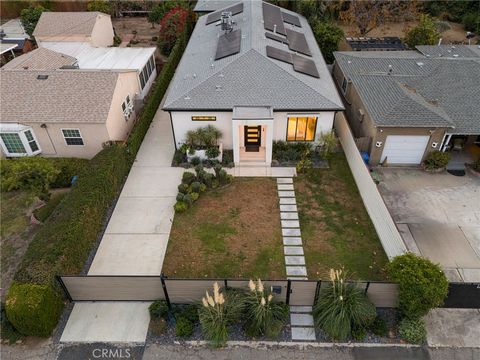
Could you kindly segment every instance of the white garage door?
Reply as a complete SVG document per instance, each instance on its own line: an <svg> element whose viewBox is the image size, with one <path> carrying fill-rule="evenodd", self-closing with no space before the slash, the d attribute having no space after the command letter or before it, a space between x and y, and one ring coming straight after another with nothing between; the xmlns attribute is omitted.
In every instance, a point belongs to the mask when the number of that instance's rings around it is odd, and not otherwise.
<svg viewBox="0 0 480 360"><path fill-rule="evenodd" d="M409 136L389 135L386 139L381 159L382 163L387 157L387 164L420 164L426 149L430 136Z"/></svg>

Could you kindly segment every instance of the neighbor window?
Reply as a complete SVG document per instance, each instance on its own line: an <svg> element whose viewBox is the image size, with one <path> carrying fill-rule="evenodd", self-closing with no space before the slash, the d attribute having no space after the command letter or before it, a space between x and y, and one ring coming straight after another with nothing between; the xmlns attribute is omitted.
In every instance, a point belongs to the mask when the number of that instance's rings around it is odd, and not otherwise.
<svg viewBox="0 0 480 360"><path fill-rule="evenodd" d="M129 118L132 113L133 113L134 109L133 103L129 95L127 95L124 101L121 106L122 106L122 110L124 115L125 120L128 121Z"/></svg>
<svg viewBox="0 0 480 360"><path fill-rule="evenodd" d="M16 124L5 124L0 131L0 143L6 155L10 157L22 156L35 155L41 152L39 146L31 128Z"/></svg>
<svg viewBox="0 0 480 360"><path fill-rule="evenodd" d="M314 141L315 137L317 118L315 117L288 117L287 141Z"/></svg>
<svg viewBox="0 0 480 360"><path fill-rule="evenodd" d="M80 129L62 129L62 132L67 145L84 145L84 143L80 133Z"/></svg>
<svg viewBox="0 0 480 360"><path fill-rule="evenodd" d="M346 78L344 77L342 81L341 87L343 94L345 94L347 89L348 82Z"/></svg>
<svg viewBox="0 0 480 360"><path fill-rule="evenodd" d="M153 55L152 55L147 62L140 73L139 72L139 77L141 85L142 90L143 90L155 68L155 64Z"/></svg>
<svg viewBox="0 0 480 360"><path fill-rule="evenodd" d="M192 121L216 121L216 116L193 116L191 117Z"/></svg>

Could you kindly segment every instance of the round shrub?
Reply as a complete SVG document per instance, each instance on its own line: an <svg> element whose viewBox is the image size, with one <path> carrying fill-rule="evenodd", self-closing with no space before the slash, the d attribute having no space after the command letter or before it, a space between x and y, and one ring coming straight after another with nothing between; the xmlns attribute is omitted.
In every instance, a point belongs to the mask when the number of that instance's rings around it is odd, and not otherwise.
<svg viewBox="0 0 480 360"><path fill-rule="evenodd" d="M451 158L451 156L448 152L433 151L428 154L424 162L426 168L429 169L438 169L446 167Z"/></svg>
<svg viewBox="0 0 480 360"><path fill-rule="evenodd" d="M214 175L210 173L206 173L203 178L203 182L209 189L210 187L211 189L214 178Z"/></svg>
<svg viewBox="0 0 480 360"><path fill-rule="evenodd" d="M200 192L200 188L202 184L199 182L196 181L192 183L190 187L192 193L193 192L198 193Z"/></svg>
<svg viewBox="0 0 480 360"><path fill-rule="evenodd" d="M388 331L387 325L385 320L382 318L377 316L370 326L369 325L369 330L374 334L378 336L382 336L383 337L387 335Z"/></svg>
<svg viewBox="0 0 480 360"><path fill-rule="evenodd" d="M19 332L25 335L44 337L50 336L56 325L63 309L63 303L59 294L51 287L47 285L27 284L13 283L9 290L6 302L5 308L8 319Z"/></svg>
<svg viewBox="0 0 480 360"><path fill-rule="evenodd" d="M206 154L209 159L213 159L218 157L220 155L220 151L218 147L215 146L207 148L206 153Z"/></svg>
<svg viewBox="0 0 480 360"><path fill-rule="evenodd" d="M196 175L190 172L184 172L182 178L182 183L187 185L191 185L196 179Z"/></svg>
<svg viewBox="0 0 480 360"><path fill-rule="evenodd" d="M193 192L188 196L190 196L193 202L197 200L198 200L199 196L199 193L195 192Z"/></svg>
<svg viewBox="0 0 480 360"><path fill-rule="evenodd" d="M189 337L193 334L194 326L192 322L186 318L184 317L178 317L176 320L176 335L180 337Z"/></svg>
<svg viewBox="0 0 480 360"><path fill-rule="evenodd" d="M188 319L189 321L193 323L197 323L199 321L198 310L198 306L195 304L189 304L187 305L174 305L173 311L176 318L178 317L178 318L182 317Z"/></svg>
<svg viewBox="0 0 480 360"><path fill-rule="evenodd" d="M188 205L183 201L177 201L174 206L175 211L179 213L185 212L188 208Z"/></svg>
<svg viewBox="0 0 480 360"><path fill-rule="evenodd" d="M212 183L211 187L214 189L218 188L220 185L219 181L215 179L215 180L212 181Z"/></svg>
<svg viewBox="0 0 480 360"><path fill-rule="evenodd" d="M441 268L427 259L409 253L394 258L387 266L388 273L391 279L399 284L399 308L403 316L412 319L418 318L427 314L430 309L441 306L448 292L448 282Z"/></svg>
<svg viewBox="0 0 480 360"><path fill-rule="evenodd" d="M176 201L178 202L182 202L184 198L185 194L181 193L178 193L176 197Z"/></svg>
<svg viewBox="0 0 480 360"><path fill-rule="evenodd" d="M157 318L161 318L165 319L167 317L169 310L167 303L163 300L156 300L158 301L154 301L149 307L149 311L151 319Z"/></svg>
<svg viewBox="0 0 480 360"><path fill-rule="evenodd" d="M178 186L178 191L183 194L188 194L189 190L189 186L186 184L183 183Z"/></svg>
<svg viewBox="0 0 480 360"><path fill-rule="evenodd" d="M207 188L207 187L206 185L202 183L200 186L200 192L205 192Z"/></svg>
<svg viewBox="0 0 480 360"><path fill-rule="evenodd" d="M367 331L362 327L354 327L351 332L352 338L357 341L363 341L367 335Z"/></svg>
<svg viewBox="0 0 480 360"><path fill-rule="evenodd" d="M398 330L401 339L414 344L421 344L425 342L426 338L426 331L424 322L420 319L416 319L412 320L408 319L403 319L399 325Z"/></svg>
<svg viewBox="0 0 480 360"><path fill-rule="evenodd" d="M194 157L190 159L190 163L194 166L196 166L200 164L201 164L201 159L197 156Z"/></svg>
<svg viewBox="0 0 480 360"><path fill-rule="evenodd" d="M192 205L193 201L194 201L193 198L192 194L187 194L186 196L185 194L183 201L188 207Z"/></svg>

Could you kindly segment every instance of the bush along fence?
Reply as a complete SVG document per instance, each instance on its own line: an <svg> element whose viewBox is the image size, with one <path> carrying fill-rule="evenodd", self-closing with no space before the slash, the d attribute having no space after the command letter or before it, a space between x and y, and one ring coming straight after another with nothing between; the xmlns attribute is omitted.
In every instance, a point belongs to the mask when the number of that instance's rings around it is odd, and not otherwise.
<svg viewBox="0 0 480 360"><path fill-rule="evenodd" d="M20 266L15 275L13 283L7 295L5 308L7 317L15 328L23 335L49 336L55 327L64 307L61 290L55 280L55 274L80 274L103 229L108 210L120 191L126 177L149 127L165 93L186 46L193 23L189 23L179 38L166 64L162 70L147 103L125 145L116 144L105 148L92 159L78 177L77 185L66 196L35 236L28 248Z"/></svg>

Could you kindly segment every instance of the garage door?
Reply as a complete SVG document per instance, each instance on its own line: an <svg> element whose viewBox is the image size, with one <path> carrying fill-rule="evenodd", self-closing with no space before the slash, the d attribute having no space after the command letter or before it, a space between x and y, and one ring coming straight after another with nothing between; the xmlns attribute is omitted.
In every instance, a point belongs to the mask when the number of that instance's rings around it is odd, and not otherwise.
<svg viewBox="0 0 480 360"><path fill-rule="evenodd" d="M426 149L430 136L407 136L391 135L387 137L381 159L382 163L387 157L387 164L420 164Z"/></svg>

